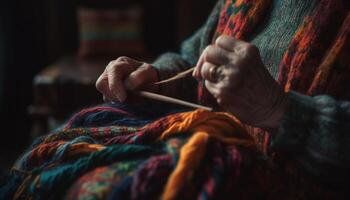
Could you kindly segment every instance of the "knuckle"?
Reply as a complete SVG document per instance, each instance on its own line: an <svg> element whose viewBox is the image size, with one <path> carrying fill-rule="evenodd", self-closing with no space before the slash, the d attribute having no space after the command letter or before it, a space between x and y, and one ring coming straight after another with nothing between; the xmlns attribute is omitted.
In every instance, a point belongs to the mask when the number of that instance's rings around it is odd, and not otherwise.
<svg viewBox="0 0 350 200"><path fill-rule="evenodd" d="M115 65L116 61L114 60L113 60L109 62L106 67L105 71L110 69Z"/></svg>
<svg viewBox="0 0 350 200"><path fill-rule="evenodd" d="M230 36L225 35L221 35L216 39L215 43L216 41L216 44L220 44L221 43L222 44L228 42L232 42L230 41L234 40L234 38Z"/></svg>
<svg viewBox="0 0 350 200"><path fill-rule="evenodd" d="M224 40L227 36L223 35L221 35L215 40L218 42L220 42Z"/></svg>
<svg viewBox="0 0 350 200"><path fill-rule="evenodd" d="M119 72L123 69L120 69L124 66L120 64L122 63L120 62L116 62L113 64L108 66L107 73L107 74L114 73L112 74L121 73Z"/></svg>
<svg viewBox="0 0 350 200"><path fill-rule="evenodd" d="M121 56L117 58L116 61L119 62L126 62L130 60L130 58L126 56Z"/></svg>
<svg viewBox="0 0 350 200"><path fill-rule="evenodd" d="M105 70L106 71L108 71L114 68L115 68L115 66L117 62L116 60L112 60L114 61L110 61L107 66Z"/></svg>
<svg viewBox="0 0 350 200"><path fill-rule="evenodd" d="M204 51L206 52L210 52L214 50L215 48L215 46L213 45L208 45L205 49Z"/></svg>
<svg viewBox="0 0 350 200"><path fill-rule="evenodd" d="M145 63L141 66L142 68L142 69L146 71L150 71L154 69L153 68L152 65L148 64L149 63Z"/></svg>
<svg viewBox="0 0 350 200"><path fill-rule="evenodd" d="M96 84L95 85L98 91L102 92L103 90L103 85L102 81L96 81Z"/></svg>
<svg viewBox="0 0 350 200"><path fill-rule="evenodd" d="M113 62L112 64L109 64L106 68L106 72L108 75L111 71L115 70L116 66Z"/></svg>
<svg viewBox="0 0 350 200"><path fill-rule="evenodd" d="M214 45L211 45L207 46L203 52L203 58L206 62L209 58L210 60L210 55L211 55L215 48L215 47Z"/></svg>

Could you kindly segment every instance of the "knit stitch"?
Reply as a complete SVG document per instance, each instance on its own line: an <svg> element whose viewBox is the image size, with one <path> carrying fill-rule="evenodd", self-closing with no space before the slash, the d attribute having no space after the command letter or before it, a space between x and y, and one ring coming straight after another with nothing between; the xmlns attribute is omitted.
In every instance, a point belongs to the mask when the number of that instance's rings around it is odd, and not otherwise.
<svg viewBox="0 0 350 200"><path fill-rule="evenodd" d="M314 116L323 119L305 127L313 131L305 132L303 127L294 128L298 133L291 134L286 128L305 123L296 117L301 115L299 110L289 110L286 114L281 133L276 139L276 146L283 145L280 149L293 152L288 154L273 151L274 155L269 161L259 150L268 153L270 138L269 133L240 123L235 117L226 113L213 113L201 110L187 112L156 106L134 106L114 105L100 106L84 110L73 116L64 127L48 135L38 139L16 164L11 173L7 176L8 182L1 181L0 197L4 199L54 199L61 198L78 199L82 198L131 199L156 199L162 197L166 199L210 199L227 198L226 194L230 194L232 198L255 199L306 199L315 198L338 199L345 196L343 193L321 185L297 169L297 163L294 156L301 152L302 156L297 157L302 164L306 165L305 170L312 170L317 174L329 173L336 176L329 179L337 181L343 177L334 171L346 172L348 159L337 145L338 138L349 139L344 134L347 128L332 135L325 130L336 130L335 124L341 128L344 123L332 117L337 116L346 121L346 112L350 107L347 103L337 104L320 97L316 104L324 109L307 106L310 112L301 116L312 121ZM281 60L278 71L278 83L288 91L293 90L307 95L330 94L337 98L350 100L350 62L348 54L350 47L350 31L349 2L345 0L319 0L310 10L303 12L305 16L298 28L291 28L291 32L295 32ZM178 70L186 69L186 65L195 63L203 49L219 35L224 34L250 41L259 29L259 25L269 17L268 12L272 7L270 0L223 0L219 1L206 26L184 45L182 55L170 54L161 57L156 63L161 75L169 76ZM207 98L213 98L200 83L199 101L209 102ZM325 156L313 153L315 149L324 151L331 149ZM302 102L291 108L301 109L311 97ZM186 87L189 82L183 81L180 88L194 89L194 85ZM329 139L333 140L330 147L323 148ZM312 169L320 163L326 163L317 170ZM301 98L296 95L290 95L296 99ZM175 69L168 69L164 66L175 67ZM296 150L290 148L305 146ZM347 178L349 173L343 173Z"/></svg>

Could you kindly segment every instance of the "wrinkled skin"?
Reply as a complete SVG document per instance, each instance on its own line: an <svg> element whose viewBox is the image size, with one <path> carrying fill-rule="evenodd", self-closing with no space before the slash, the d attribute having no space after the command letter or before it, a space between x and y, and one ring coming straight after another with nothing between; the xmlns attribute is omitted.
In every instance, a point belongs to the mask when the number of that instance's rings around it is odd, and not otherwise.
<svg viewBox="0 0 350 200"><path fill-rule="evenodd" d="M193 74L197 79L204 79L206 88L216 99L219 104L224 110L233 114L246 123L253 126L265 128L276 128L279 124L285 110L286 98L287 95L269 73L261 60L258 48L252 44L226 36L220 36L213 45L208 46L203 52L198 62L195 70ZM212 67L218 67L214 77L210 75Z"/></svg>
<svg viewBox="0 0 350 200"><path fill-rule="evenodd" d="M156 70L150 64L142 62L137 61L133 59L124 56L110 62L107 66L104 72L101 74L96 83L96 87L103 95L104 101L115 101L124 102L127 97L127 90L145 89L151 91L156 91L157 87L150 84L158 81L158 75Z"/></svg>
<svg viewBox="0 0 350 200"><path fill-rule="evenodd" d="M258 48L251 44L226 36L220 36L214 45L208 46L203 52L197 64L193 75L198 79L204 79L206 87L224 110L231 113L247 124L257 127L272 129L278 127L284 112L286 103L286 95L266 69L261 60ZM108 64L105 70L96 82L97 89L103 94L105 101L117 101L124 102L127 97L127 90L143 89L155 92L157 92L157 87L150 84L158 81L157 71L150 64L137 61L127 57L121 57ZM210 76L211 68L216 66L217 69L215 77Z"/></svg>

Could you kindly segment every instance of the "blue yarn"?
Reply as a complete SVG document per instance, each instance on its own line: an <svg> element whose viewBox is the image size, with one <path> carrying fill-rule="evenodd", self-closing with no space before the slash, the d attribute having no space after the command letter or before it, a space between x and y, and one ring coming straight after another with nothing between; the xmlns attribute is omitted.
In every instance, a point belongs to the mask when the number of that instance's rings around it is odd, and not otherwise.
<svg viewBox="0 0 350 200"><path fill-rule="evenodd" d="M61 160L67 150L71 145L82 142L86 142L92 144L94 144L99 143L91 137L87 136L80 136L71 141L68 141L64 144L59 147L58 148L56 151L54 156L52 156L52 159L48 160L40 166L42 167L40 168L44 168L50 164L57 161ZM23 170L28 170L29 168L27 161L28 155L29 157L31 153L32 152L28 151L17 161L16 166L18 166Z"/></svg>
<svg viewBox="0 0 350 200"><path fill-rule="evenodd" d="M115 125L122 126L134 126L132 127L139 126L143 126L148 123L152 121L150 120L146 120L131 118L116 112L108 111L97 111L99 112L95 112L87 114L73 124L73 127L77 127L81 126L86 127L92 127L111 126Z"/></svg>
<svg viewBox="0 0 350 200"><path fill-rule="evenodd" d="M107 200L114 200L119 199L126 200L131 199L130 190L131 192L131 186L133 182L133 177L131 176L127 176L116 186L113 189L110 193L107 198Z"/></svg>
<svg viewBox="0 0 350 200"><path fill-rule="evenodd" d="M135 145L114 145L98 152L95 152L74 162L65 164L42 172L40 175L39 181L37 185L33 183L30 187L29 192L37 199L49 199L50 197L57 196L61 195L74 180L82 175L88 171L97 167L107 165L114 162L131 159L149 157L150 155L162 153L154 147L147 146Z"/></svg>
<svg viewBox="0 0 350 200"><path fill-rule="evenodd" d="M114 108L122 110L128 113L134 117L126 116L125 114L118 112L109 110L87 113L82 116L77 117L72 124L72 128L79 127L93 127L112 126L116 125L121 126L143 126L155 120L167 115L176 113L181 112L187 111L190 109L183 109L166 104L154 102L145 101L141 103L126 104L117 102L112 104L105 104L101 106Z"/></svg>
<svg viewBox="0 0 350 200"><path fill-rule="evenodd" d="M4 173L3 172L0 178L0 199L2 200L13 199L13 197L15 193L23 181L24 180L23 175L16 171L12 171L8 174Z"/></svg>
<svg viewBox="0 0 350 200"><path fill-rule="evenodd" d="M58 148L56 151L55 156L53 156L53 159L49 162L53 162L56 161L61 160L61 159L64 155L67 150L68 149L69 149L71 145L73 145L77 143L85 142L91 144L97 144L98 142L91 137L87 136L80 136L71 141L67 142L59 147Z"/></svg>
<svg viewBox="0 0 350 200"><path fill-rule="evenodd" d="M79 142L87 142L91 144L99 143L91 137L81 136L59 147L52 159L32 171L35 174L40 175L38 187L36 187L33 182L28 191L36 199L43 199L56 198L62 195L66 188L77 178L88 171L97 167L106 165L118 161L146 157L163 151L158 148L148 146L124 145L115 145L98 152L92 153L75 161L61 165L57 167L46 170L47 166L51 163L60 160L64 155L68 148L72 145ZM180 109L170 105L166 104L150 102L145 102L141 104L123 104L119 103L102 105L120 109L136 117L126 116L122 113L109 110L87 113L82 116L77 117L72 124L72 128L77 127L88 127L125 126L140 127L169 114L186 111L189 109ZM23 179L20 175L11 175L8 179L7 183L0 189L0 199L7 199L12 197L19 186ZM28 167L25 158L29 156L29 152L43 142L47 135L36 139L27 152L18 162L17 166L23 169ZM128 188L128 179L125 179L120 186L119 191L122 191ZM118 190L115 190L114 197L118 196ZM62 129L62 127L57 129L54 133Z"/></svg>

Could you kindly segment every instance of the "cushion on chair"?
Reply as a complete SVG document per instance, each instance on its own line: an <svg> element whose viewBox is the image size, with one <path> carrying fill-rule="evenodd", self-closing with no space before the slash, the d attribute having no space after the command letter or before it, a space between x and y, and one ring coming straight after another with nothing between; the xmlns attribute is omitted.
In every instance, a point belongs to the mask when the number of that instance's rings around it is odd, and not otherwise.
<svg viewBox="0 0 350 200"><path fill-rule="evenodd" d="M77 14L79 29L79 44L78 55L81 59L101 57L108 58L114 58L119 55L136 55L144 53L144 47L142 35L142 8L136 4L122 8L118 7L116 8L110 7L102 7L80 6L77 10Z"/></svg>

